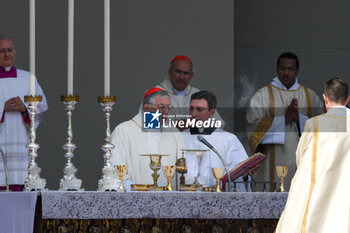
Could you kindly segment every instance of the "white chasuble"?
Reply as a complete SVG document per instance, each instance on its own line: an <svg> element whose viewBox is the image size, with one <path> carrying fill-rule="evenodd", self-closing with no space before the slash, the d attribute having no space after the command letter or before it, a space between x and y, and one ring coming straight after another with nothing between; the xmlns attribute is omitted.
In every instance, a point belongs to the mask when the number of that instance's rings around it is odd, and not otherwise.
<svg viewBox="0 0 350 233"><path fill-rule="evenodd" d="M191 134L189 129L182 132L184 139L186 149L205 150L209 150L198 157L196 153L190 152L185 153L186 163L188 171L186 175L186 184L191 184L196 180L193 178L198 176L198 182L205 186L212 186L216 184L216 180L213 176L211 168L220 168L224 166L219 157L212 151L197 139L198 134ZM228 170L231 170L232 168L248 158L243 146L235 135L220 129L217 129L209 135L203 134L201 135L218 151L225 161L228 166ZM237 185L238 191L247 191L243 183ZM241 176L235 181L243 181Z"/></svg>
<svg viewBox="0 0 350 233"><path fill-rule="evenodd" d="M136 184L153 184L152 171L149 166L150 162L150 157L140 156L142 154L165 154L169 155L161 158L161 166L170 165L175 165L176 160L180 154L180 149L182 149L183 141L180 133L155 131L148 131L142 128L142 112L139 112L134 118L118 125L113 131L111 141L116 146L112 151L111 163L114 165L128 165L128 172L124 180L130 180ZM161 168L158 172L160 176L158 180L158 186L167 186L167 181Z"/></svg>
<svg viewBox="0 0 350 233"><path fill-rule="evenodd" d="M350 232L350 190L349 186L350 168L350 125L349 110L344 107L333 107L325 114L313 118L307 121L305 125L305 130L299 142L296 155L297 157L298 168L293 178L287 202L276 229L276 233L328 233L333 232L342 233L346 233Z"/></svg>
<svg viewBox="0 0 350 233"><path fill-rule="evenodd" d="M29 138L28 133L29 125L24 123L22 116L20 112L11 112L4 112L4 122L0 124L0 146L6 156L9 175L9 184L24 184L24 180L28 176L28 172L27 172L29 160L28 150L25 146L29 143ZM8 99L19 96L24 103L24 96L29 94L29 72L17 69L17 78L0 78L0 117L3 115L4 105ZM42 96L43 98L42 102L38 104L36 112L35 126L38 127L43 114L47 109L47 105L45 96L39 84L36 81L36 94ZM3 186L6 184L5 175L2 157L0 157L0 185Z"/></svg>
<svg viewBox="0 0 350 233"><path fill-rule="evenodd" d="M296 170L296 160L295 153L299 139L299 129L301 134L304 126L305 120L309 117L323 113L323 105L316 93L302 85L296 83L293 89L286 90L278 87L272 84L266 86L257 91L251 99L249 107L246 114L248 141L252 153L260 151L269 157L261 164L258 172L254 175L255 181L262 181L275 182L279 183L279 179L275 170L275 166L283 165L289 168L288 173L285 179L285 187L288 191L291 180ZM286 110L293 98L298 99L298 109L300 122L299 127L294 123L285 124L284 118ZM269 191L273 191L274 188L272 184Z"/></svg>

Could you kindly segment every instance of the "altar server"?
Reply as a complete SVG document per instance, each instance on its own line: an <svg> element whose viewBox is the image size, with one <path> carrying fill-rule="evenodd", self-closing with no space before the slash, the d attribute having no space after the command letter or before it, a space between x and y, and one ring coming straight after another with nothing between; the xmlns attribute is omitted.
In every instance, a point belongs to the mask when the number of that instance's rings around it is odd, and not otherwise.
<svg viewBox="0 0 350 233"><path fill-rule="evenodd" d="M197 139L197 135L201 135L210 143L211 143L224 159L228 166L228 171L236 165L249 158L248 157L243 146L235 135L221 129L216 129L215 124L216 120L212 117L215 115L217 101L216 97L213 93L206 91L199 91L191 95L190 108L189 113L194 120L202 122L212 121L212 125L209 127L193 127L182 132L184 138L186 149L193 149L208 150L208 148ZM196 153L186 153L186 163L188 171L186 178L186 184L192 183L196 180L193 178L198 176L199 183L205 186L211 186L215 185L216 181L212 174L211 168L224 167L218 155L209 150L210 151L204 152L202 156L197 156ZM248 190L243 183L237 185L238 191L248 191ZM235 181L243 181L241 176Z"/></svg>
<svg viewBox="0 0 350 233"><path fill-rule="evenodd" d="M350 232L350 190L349 186L350 168L350 118L349 109L345 107L349 100L348 89L348 85L341 79L335 78L328 81L325 85L323 97L327 109L327 113L310 119L306 122L304 132L299 142L296 154L297 164L298 168L293 179L286 206L277 226L276 233L295 233L299 232L316 233L327 233L331 232L344 233Z"/></svg>
<svg viewBox="0 0 350 233"><path fill-rule="evenodd" d="M165 119L170 107L170 101L169 94L161 88L154 87L148 90L144 96L142 109L130 120L122 123L117 126L112 133L111 142L116 146L112 151L111 163L115 165L128 165L128 173L125 177L126 182L124 182L127 189L131 183L140 184L153 184L152 171L150 168L150 157L140 156L141 154L167 154L168 156L162 157L161 162L162 166L167 165L174 165L182 147L183 141L180 133L168 132L160 126L153 129L150 126L148 129L148 123L158 124L162 124L163 119ZM162 171L159 171L160 176L158 180L158 186L167 186L167 181ZM151 118L147 118L149 114L153 114ZM161 120L157 122L156 118Z"/></svg>
<svg viewBox="0 0 350 233"><path fill-rule="evenodd" d="M325 112L323 104L315 92L305 86L298 83L299 63L298 57L292 53L288 52L280 55L277 61L277 75L270 84L258 90L251 99L246 117L247 125L248 142L252 152L261 152L268 155L268 159L264 162L255 177L255 181L261 181L278 182L279 179L275 173L275 166L280 165L288 166L289 170L285 180L285 187L289 191L290 182L296 169L295 158L295 152L300 136L303 131L305 122L308 118ZM271 184L270 191L274 191L274 187Z"/></svg>
<svg viewBox="0 0 350 233"><path fill-rule="evenodd" d="M18 191L23 190L24 179L29 175L27 171L29 162L28 149L24 146L29 143L28 130L30 122L27 106L24 102L24 96L29 94L29 72L18 69L14 66L14 62L16 54L16 50L12 38L5 35L0 35L0 122L0 146L3 151L7 161L10 189ZM36 113L35 126L38 126L42 118L43 114L48 108L45 96L40 86L36 80L36 95L42 95L42 102L37 105ZM5 177L3 159L0 157L0 185L4 186L6 182Z"/></svg>

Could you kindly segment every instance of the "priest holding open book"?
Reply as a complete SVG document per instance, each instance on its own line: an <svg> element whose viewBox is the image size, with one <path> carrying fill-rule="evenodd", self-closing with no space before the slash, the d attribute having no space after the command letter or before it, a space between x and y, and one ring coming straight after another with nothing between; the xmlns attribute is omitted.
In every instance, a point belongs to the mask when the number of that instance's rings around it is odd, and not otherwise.
<svg viewBox="0 0 350 233"><path fill-rule="evenodd" d="M227 164L229 170L248 158L244 148L236 136L221 129L211 128L201 128L191 128L182 132L187 149L200 150L209 149L196 139L198 135L202 135L207 141L213 145L215 149L219 152ZM196 182L196 181L205 186L214 186L216 181L211 172L211 168L220 167L224 167L219 157L213 151L205 151L201 157L194 153L186 153L186 164L188 171L186 178L186 183L188 184ZM200 91L195 93L191 97L189 113L193 119L204 122L214 116L216 109L216 98L213 93L206 91ZM237 191L248 191L243 182L236 186ZM243 181L242 176L235 181Z"/></svg>

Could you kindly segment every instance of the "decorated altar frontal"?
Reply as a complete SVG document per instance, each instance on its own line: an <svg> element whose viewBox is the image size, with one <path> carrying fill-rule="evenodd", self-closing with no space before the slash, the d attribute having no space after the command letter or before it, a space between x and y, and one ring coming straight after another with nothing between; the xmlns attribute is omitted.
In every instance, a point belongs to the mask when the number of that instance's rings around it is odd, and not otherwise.
<svg viewBox="0 0 350 233"><path fill-rule="evenodd" d="M253 230L257 232L273 232L279 218L284 208L288 193L267 192L259 193L255 192L229 193L181 192L130 192L126 193L116 192L88 192L42 191L41 195L42 201L42 209L41 232L48 232L249 232Z"/></svg>

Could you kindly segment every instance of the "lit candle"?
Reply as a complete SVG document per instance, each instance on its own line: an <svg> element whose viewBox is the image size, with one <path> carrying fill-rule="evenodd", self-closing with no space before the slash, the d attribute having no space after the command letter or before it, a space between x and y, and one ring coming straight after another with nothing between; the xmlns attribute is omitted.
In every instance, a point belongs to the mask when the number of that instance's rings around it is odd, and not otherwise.
<svg viewBox="0 0 350 233"><path fill-rule="evenodd" d="M104 95L109 97L110 93L110 0L105 0L104 3Z"/></svg>
<svg viewBox="0 0 350 233"><path fill-rule="evenodd" d="M68 52L68 56L67 63L68 61L67 68L67 95L73 95L73 69L74 41L74 0L69 0L68 3Z"/></svg>
<svg viewBox="0 0 350 233"><path fill-rule="evenodd" d="M30 37L29 41L30 45L30 78L29 83L30 91L30 95L35 96L35 0L30 0Z"/></svg>

